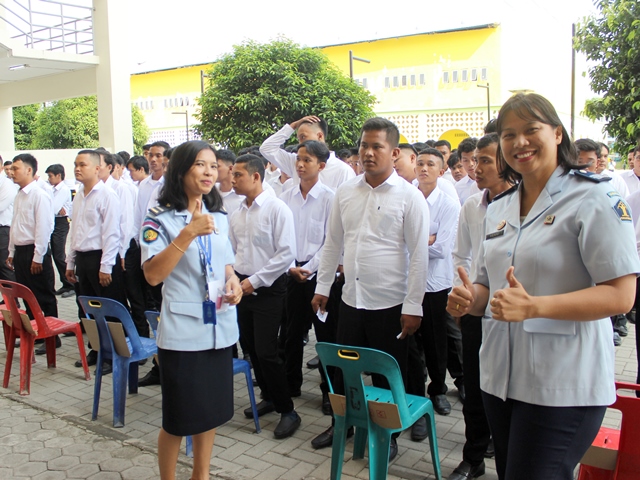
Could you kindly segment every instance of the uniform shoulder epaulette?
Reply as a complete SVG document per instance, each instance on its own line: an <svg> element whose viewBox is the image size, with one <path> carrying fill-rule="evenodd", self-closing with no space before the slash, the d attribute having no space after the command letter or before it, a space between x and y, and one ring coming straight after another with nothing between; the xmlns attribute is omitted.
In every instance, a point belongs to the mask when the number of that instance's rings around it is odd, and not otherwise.
<svg viewBox="0 0 640 480"><path fill-rule="evenodd" d="M572 170L572 174L577 177L586 179L594 183L600 183L610 181L613 179L609 176L598 174L584 170Z"/></svg>
<svg viewBox="0 0 640 480"><path fill-rule="evenodd" d="M167 208L169 207L159 205L150 209L149 210L149 214L152 216L157 216L171 209Z"/></svg>
<svg viewBox="0 0 640 480"><path fill-rule="evenodd" d="M495 196L493 200L492 199L492 203L515 192L518 188L518 183L507 190Z"/></svg>

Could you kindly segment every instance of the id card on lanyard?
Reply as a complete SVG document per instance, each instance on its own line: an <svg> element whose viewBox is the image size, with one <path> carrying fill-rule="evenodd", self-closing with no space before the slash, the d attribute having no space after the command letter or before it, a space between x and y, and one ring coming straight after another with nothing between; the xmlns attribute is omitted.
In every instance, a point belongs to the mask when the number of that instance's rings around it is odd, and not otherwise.
<svg viewBox="0 0 640 480"><path fill-rule="evenodd" d="M210 235L197 237L198 249L201 262L204 271L205 283L205 299L203 302L203 319L205 324L216 324L216 302L211 298L217 298L218 290L212 266L212 244Z"/></svg>

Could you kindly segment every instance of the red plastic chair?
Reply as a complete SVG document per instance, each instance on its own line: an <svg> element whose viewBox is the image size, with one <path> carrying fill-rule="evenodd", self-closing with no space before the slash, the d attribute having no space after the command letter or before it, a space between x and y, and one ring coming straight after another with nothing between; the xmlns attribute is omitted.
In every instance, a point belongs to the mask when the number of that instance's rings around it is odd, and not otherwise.
<svg viewBox="0 0 640 480"><path fill-rule="evenodd" d="M49 368L56 368L56 359L55 336L69 332L75 333L86 380L90 380L90 375L87 363L81 328L79 323L66 321L53 317L45 317L33 293L25 286L18 283L7 281L0 281L0 290L11 312L11 325L7 347L7 356L4 375L3 388L8 388L16 337L20 337L20 395L29 395L30 389L31 366L34 356L34 344L36 339L45 339L47 363ZM30 320L17 309L16 298L21 298L31 311L36 319Z"/></svg>
<svg viewBox="0 0 640 480"><path fill-rule="evenodd" d="M620 430L602 427L599 432L593 445L603 446L608 449L617 450L617 458L614 470L607 470L593 466L581 465L579 471L578 480L637 480L640 476L640 437L637 432L640 424L640 398L633 396L622 396L617 394L616 402L610 407L622 411L622 418ZM640 391L640 385L622 382L616 382L616 390L625 390Z"/></svg>

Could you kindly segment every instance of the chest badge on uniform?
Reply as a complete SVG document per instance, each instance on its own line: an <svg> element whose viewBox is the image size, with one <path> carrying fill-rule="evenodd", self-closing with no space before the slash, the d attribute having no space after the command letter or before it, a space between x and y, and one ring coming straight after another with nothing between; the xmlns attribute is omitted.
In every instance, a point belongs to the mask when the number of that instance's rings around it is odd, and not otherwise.
<svg viewBox="0 0 640 480"><path fill-rule="evenodd" d="M626 203L622 200L619 200L616 204L614 208L614 210L619 217L621 221L632 221L632 217L630 215L630 210Z"/></svg>
<svg viewBox="0 0 640 480"><path fill-rule="evenodd" d="M503 230L506 225L506 220L501 220L503 221L500 221L496 228L498 230Z"/></svg>
<svg viewBox="0 0 640 480"><path fill-rule="evenodd" d="M551 225L554 223L555 219L555 215L548 215L545 217L544 224L547 225Z"/></svg>

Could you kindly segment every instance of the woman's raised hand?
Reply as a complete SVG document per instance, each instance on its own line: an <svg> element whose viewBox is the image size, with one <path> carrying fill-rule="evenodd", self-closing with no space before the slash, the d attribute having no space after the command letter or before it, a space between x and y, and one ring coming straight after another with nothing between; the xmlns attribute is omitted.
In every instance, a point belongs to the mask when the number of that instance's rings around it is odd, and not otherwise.
<svg viewBox="0 0 640 480"><path fill-rule="evenodd" d="M213 217L208 214L203 214L201 211L201 200L196 201L196 206L192 214L191 221L188 226L191 230L193 234L197 236L201 236L208 235L213 233L215 227Z"/></svg>
<svg viewBox="0 0 640 480"><path fill-rule="evenodd" d="M454 317L461 317L469 313L473 304L475 299L474 297L475 289L466 272L463 267L458 267L458 273L463 285L454 287L449 295L447 305L447 311Z"/></svg>

